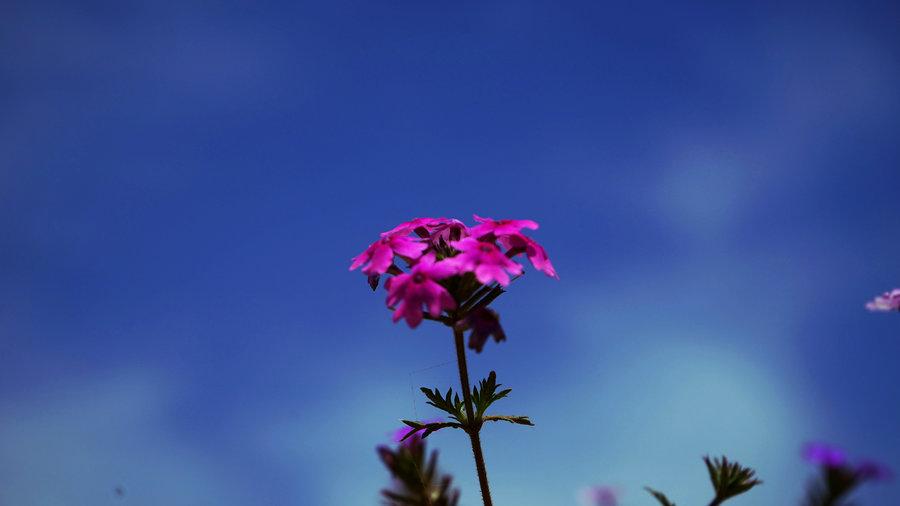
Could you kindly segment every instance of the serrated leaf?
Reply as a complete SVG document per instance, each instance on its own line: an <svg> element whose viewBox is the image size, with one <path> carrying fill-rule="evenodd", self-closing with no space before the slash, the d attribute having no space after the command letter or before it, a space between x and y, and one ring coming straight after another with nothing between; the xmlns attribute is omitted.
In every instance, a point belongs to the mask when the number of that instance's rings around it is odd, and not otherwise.
<svg viewBox="0 0 900 506"><path fill-rule="evenodd" d="M526 416L519 416L497 415L490 415L483 418L483 421L505 421L511 423L530 426L534 426L534 423Z"/></svg>
<svg viewBox="0 0 900 506"><path fill-rule="evenodd" d="M472 398L475 405L475 413L476 419L482 418L489 407L496 401L507 396L511 391L511 389L507 389L497 392L497 390L501 385L496 382L496 371L491 371L487 378L480 380L479 384L473 389L473 394Z"/></svg>
<svg viewBox="0 0 900 506"><path fill-rule="evenodd" d="M461 408L463 403L451 401L451 396L455 396L450 388L443 396L437 388L432 390L426 387L419 388L425 395L428 400L427 404L437 408L448 413L450 417L462 423L465 421L465 416Z"/></svg>

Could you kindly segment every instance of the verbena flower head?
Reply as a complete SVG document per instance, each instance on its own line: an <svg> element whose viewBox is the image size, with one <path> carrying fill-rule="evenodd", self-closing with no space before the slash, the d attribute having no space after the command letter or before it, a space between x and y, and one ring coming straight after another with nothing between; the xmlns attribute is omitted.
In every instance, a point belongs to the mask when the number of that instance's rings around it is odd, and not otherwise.
<svg viewBox="0 0 900 506"><path fill-rule="evenodd" d="M879 296L877 296L866 304L866 308L870 311L880 311L884 312L891 311L900 311L900 288L896 288L889 292L886 292Z"/></svg>
<svg viewBox="0 0 900 506"><path fill-rule="evenodd" d="M420 217L403 223L385 232L361 254L351 260L350 271L361 267L371 287L376 289L382 276L389 276L384 285L388 291L387 306L394 310L394 322L404 319L410 327L417 327L425 317L451 326L462 322L466 329L473 329L469 344L479 350L488 337L493 336L499 341L504 338L495 313L482 312L514 279L524 273L524 268L513 259L520 254L526 255L535 268L554 278L558 276L544 248L534 240L522 234L523 229L538 229L538 224L530 220L497 220L475 216L478 225L470 228L458 219Z"/></svg>

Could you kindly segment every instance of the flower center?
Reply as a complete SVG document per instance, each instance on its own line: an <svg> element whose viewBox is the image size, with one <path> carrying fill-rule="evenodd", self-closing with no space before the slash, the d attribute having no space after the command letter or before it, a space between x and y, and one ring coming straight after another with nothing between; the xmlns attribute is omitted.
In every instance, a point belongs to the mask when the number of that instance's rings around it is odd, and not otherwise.
<svg viewBox="0 0 900 506"><path fill-rule="evenodd" d="M421 273L415 273L412 278L413 283L423 283L426 279L426 277Z"/></svg>
<svg viewBox="0 0 900 506"><path fill-rule="evenodd" d="M479 250L484 253L489 253L493 251L493 247L489 244L487 243L483 243L483 244L479 246Z"/></svg>

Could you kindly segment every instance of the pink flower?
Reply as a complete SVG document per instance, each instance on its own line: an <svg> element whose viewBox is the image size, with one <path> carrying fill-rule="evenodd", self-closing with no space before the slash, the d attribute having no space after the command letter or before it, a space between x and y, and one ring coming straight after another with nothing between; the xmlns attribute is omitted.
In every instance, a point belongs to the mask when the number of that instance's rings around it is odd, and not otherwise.
<svg viewBox="0 0 900 506"><path fill-rule="evenodd" d="M892 290L891 292L886 292L880 296L875 297L874 299L866 304L866 308L870 311L900 311L900 288Z"/></svg>
<svg viewBox="0 0 900 506"><path fill-rule="evenodd" d="M500 342L506 340L506 335L500 323L498 314L485 306L469 313L465 319L458 325L463 329L471 329L469 336L469 347L479 353L481 352L489 337L493 336L496 342Z"/></svg>
<svg viewBox="0 0 900 506"><path fill-rule="evenodd" d="M456 308L456 302L447 290L435 281L456 274L456 266L447 261L435 262L435 257L433 253L428 253L420 258L418 263L407 273L401 274L387 280L385 285L389 292L387 300L387 305L392 308L399 303L399 307L393 312L393 321L397 323L402 317L406 319L408 325L413 328L419 325L423 318L422 306L424 305L429 315L437 318L443 310Z"/></svg>
<svg viewBox="0 0 900 506"><path fill-rule="evenodd" d="M617 506L619 493L616 489L606 486L594 486L583 489L581 492L581 501L584 506Z"/></svg>
<svg viewBox="0 0 900 506"><path fill-rule="evenodd" d="M486 285L493 281L497 281L501 285L506 287L509 283L507 272L516 275L521 274L523 270L522 266L512 261L492 243L479 241L472 236L458 241L451 242L451 246L463 253L447 260L457 266L461 272L474 272L479 282Z"/></svg>
<svg viewBox="0 0 900 506"><path fill-rule="evenodd" d="M546 252L542 246L532 239L519 233L503 236L498 239L505 247L511 250L523 250L535 268L554 278L559 279L559 277L550 261Z"/></svg>
<svg viewBox="0 0 900 506"><path fill-rule="evenodd" d="M413 259L419 258L428 245L413 238L412 237L396 236L384 236L370 245L364 252L353 258L349 270L353 270L364 265L362 272L367 275L384 274L393 263L394 254L396 254Z"/></svg>
<svg viewBox="0 0 900 506"><path fill-rule="evenodd" d="M509 235L519 233L523 228L534 229L538 229L538 224L531 220L512 220L510 219L496 220L489 218L484 218L477 215L473 215L474 219L480 223L469 230L472 237L480 237L492 233L496 236Z"/></svg>

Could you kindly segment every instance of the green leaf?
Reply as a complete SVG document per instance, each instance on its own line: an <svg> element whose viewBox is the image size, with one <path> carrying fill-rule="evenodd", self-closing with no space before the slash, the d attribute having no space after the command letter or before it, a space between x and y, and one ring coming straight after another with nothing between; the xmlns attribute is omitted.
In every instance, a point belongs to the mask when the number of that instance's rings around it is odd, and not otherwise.
<svg viewBox="0 0 900 506"><path fill-rule="evenodd" d="M644 487L646 491L647 491L654 497L659 501L662 506L675 506L675 504L669 501L667 497L662 493L649 487Z"/></svg>
<svg viewBox="0 0 900 506"><path fill-rule="evenodd" d="M423 439L428 437L432 433L442 429L450 427L455 428L463 428L462 424L451 422L442 422L422 423L417 421L405 420L400 420L405 424L415 429L409 432L401 438L401 442L417 433L422 432L421 436Z"/></svg>
<svg viewBox="0 0 900 506"><path fill-rule="evenodd" d="M479 384L473 390L473 394L472 398L476 412L475 415L476 419L481 419L488 408L494 402L507 396L511 391L511 389L507 389L497 392L497 390L501 385L496 382L496 372L492 370L487 378L480 380Z"/></svg>
<svg viewBox="0 0 900 506"><path fill-rule="evenodd" d="M757 479L754 470L748 467L744 467L736 462L729 462L725 456L711 460L707 455L703 459L707 467L711 483L715 492L714 504L719 504L731 498L744 493L763 482Z"/></svg>
<svg viewBox="0 0 900 506"><path fill-rule="evenodd" d="M419 388L424 393L428 400L427 404L431 405L449 414L450 417L461 423L465 423L466 418L463 410L463 406L457 395L453 394L452 389L448 389L445 395L441 395L440 391L436 388L432 390L426 387Z"/></svg>
<svg viewBox="0 0 900 506"><path fill-rule="evenodd" d="M501 415L497 416L493 415L490 415L483 418L483 421L504 421L512 423L530 426L534 426L534 423L526 416L511 416Z"/></svg>

